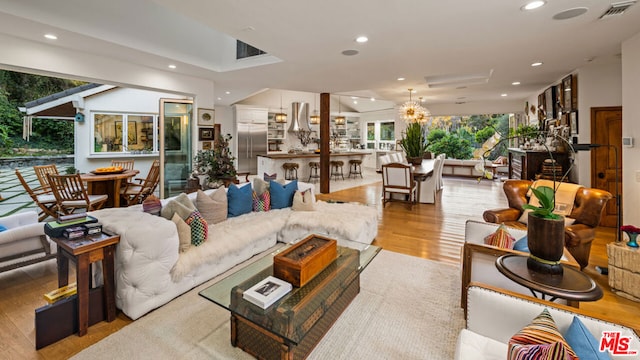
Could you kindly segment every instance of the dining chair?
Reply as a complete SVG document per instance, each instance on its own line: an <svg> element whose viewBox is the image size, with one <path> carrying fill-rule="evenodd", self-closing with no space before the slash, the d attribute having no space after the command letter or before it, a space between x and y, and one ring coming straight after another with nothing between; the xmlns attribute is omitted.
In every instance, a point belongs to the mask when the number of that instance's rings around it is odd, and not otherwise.
<svg viewBox="0 0 640 360"><path fill-rule="evenodd" d="M145 198L151 194L153 194L159 182L160 166L160 161L155 159L145 179L135 179L139 182L127 182L125 187L121 188L120 195L126 202L128 206L141 203Z"/></svg>
<svg viewBox="0 0 640 360"><path fill-rule="evenodd" d="M389 201L402 201L409 204L410 210L417 199L417 184L414 179L411 169L411 165L400 163L390 163L382 165L383 189L383 208Z"/></svg>
<svg viewBox="0 0 640 360"><path fill-rule="evenodd" d="M111 160L111 166L114 167L120 167L125 170L134 170L134 160L132 159L128 159L126 160Z"/></svg>
<svg viewBox="0 0 640 360"><path fill-rule="evenodd" d="M18 169L16 169L15 173L18 179L24 188L35 203L40 209L38 216L38 221L41 221L49 217L57 218L57 202L55 197L49 187L49 190L45 190L41 187L31 188L22 175Z"/></svg>
<svg viewBox="0 0 640 360"><path fill-rule="evenodd" d="M50 191L51 187L49 183L48 174L59 174L59 173L55 164L48 165L39 165L33 166L34 171L40 183L42 189L46 191Z"/></svg>
<svg viewBox="0 0 640 360"><path fill-rule="evenodd" d="M86 209L86 211L91 211L101 209L108 199L108 195L89 195L82 181L80 174L48 174L49 183L51 184L51 188L56 199L59 213L66 215L71 214L77 209Z"/></svg>
<svg viewBox="0 0 640 360"><path fill-rule="evenodd" d="M443 153L436 156L436 159L441 159L441 161L437 167L436 167L434 162L434 174L435 174L437 170L437 176L435 180L435 187L436 191L440 191L443 187L443 181L442 176L443 172L444 162L446 156L447 155Z"/></svg>
<svg viewBox="0 0 640 360"><path fill-rule="evenodd" d="M438 181L442 177L437 173L439 172L444 161L443 159L437 157L434 161L434 169L431 176L427 176L425 180L420 183L420 189L417 202L431 204L435 203L435 196L438 189L437 187Z"/></svg>

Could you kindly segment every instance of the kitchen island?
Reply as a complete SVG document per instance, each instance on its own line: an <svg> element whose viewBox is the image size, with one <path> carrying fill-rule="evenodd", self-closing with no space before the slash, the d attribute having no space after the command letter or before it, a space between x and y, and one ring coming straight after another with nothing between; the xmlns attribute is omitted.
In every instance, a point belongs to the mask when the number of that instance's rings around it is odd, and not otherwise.
<svg viewBox="0 0 640 360"><path fill-rule="evenodd" d="M320 162L320 154L312 152L303 152L301 153L279 153L262 155L258 155L258 176L262 177L265 173L270 175L276 173L278 179L284 179L284 170L281 166L285 163L298 163L299 167L297 171L298 179L306 182L309 178L310 172L308 164L310 161ZM349 172L349 160L354 159L364 160L366 156L372 156L372 152L365 150L352 150L354 151L332 152L330 155L330 160L341 160L344 162L343 171L346 178Z"/></svg>

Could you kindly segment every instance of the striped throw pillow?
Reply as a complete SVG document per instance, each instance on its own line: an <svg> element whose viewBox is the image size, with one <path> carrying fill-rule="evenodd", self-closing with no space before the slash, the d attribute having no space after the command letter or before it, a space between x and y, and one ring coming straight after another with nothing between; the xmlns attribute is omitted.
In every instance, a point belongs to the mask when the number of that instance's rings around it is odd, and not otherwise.
<svg viewBox="0 0 640 360"><path fill-rule="evenodd" d="M487 236L484 240L485 244L502 248L509 249L513 249L515 239L506 229L502 223L497 230L493 233Z"/></svg>
<svg viewBox="0 0 640 360"><path fill-rule="evenodd" d="M535 360L539 359L552 360L578 360L578 358L559 331L551 315L546 308L531 323L522 329L509 340L508 360Z"/></svg>

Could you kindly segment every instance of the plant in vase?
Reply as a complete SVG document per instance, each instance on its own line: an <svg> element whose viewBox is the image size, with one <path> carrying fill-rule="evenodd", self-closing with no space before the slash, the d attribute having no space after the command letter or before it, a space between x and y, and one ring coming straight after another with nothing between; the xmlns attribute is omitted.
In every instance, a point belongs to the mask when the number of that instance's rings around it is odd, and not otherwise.
<svg viewBox="0 0 640 360"><path fill-rule="evenodd" d="M214 142L213 150L199 150L194 158L195 167L194 174L198 176L205 175L208 177L209 187L219 187L225 181L235 179L236 173L234 162L235 158L231 153L229 146L229 142L233 137L229 134L220 137L220 138Z"/></svg>
<svg viewBox="0 0 640 360"><path fill-rule="evenodd" d="M400 144L406 155L407 161L415 165L420 165L424 154L427 150L427 140L421 123L417 121L414 121L409 123L406 129L403 133Z"/></svg>
<svg viewBox="0 0 640 360"><path fill-rule="evenodd" d="M630 247L638 248L639 246L637 242L637 237L640 232L640 228L638 228L632 225L625 225L620 227L620 231L621 230L626 233L629 239L629 240L626 245Z"/></svg>

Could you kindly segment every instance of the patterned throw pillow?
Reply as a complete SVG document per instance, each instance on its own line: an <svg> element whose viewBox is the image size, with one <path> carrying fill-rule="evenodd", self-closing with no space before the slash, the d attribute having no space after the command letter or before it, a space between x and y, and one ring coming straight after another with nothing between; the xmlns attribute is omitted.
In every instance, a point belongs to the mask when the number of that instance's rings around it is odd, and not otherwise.
<svg viewBox="0 0 640 360"><path fill-rule="evenodd" d="M484 244L502 248L507 249L512 249L515 241L515 239L512 235L511 236L502 223L497 230L493 233L484 238Z"/></svg>
<svg viewBox="0 0 640 360"><path fill-rule="evenodd" d="M172 200L167 203L161 210L161 216L170 221L174 213L178 213L178 214L184 221L196 208L193 203L185 193L181 193Z"/></svg>
<svg viewBox="0 0 640 360"><path fill-rule="evenodd" d="M142 203L143 211L154 215L158 215L159 216L161 212L162 206L160 199L155 196L151 193Z"/></svg>
<svg viewBox="0 0 640 360"><path fill-rule="evenodd" d="M253 195L253 204L252 208L254 212L262 212L269 211L270 209L270 195L269 191L266 191L259 195L254 190Z"/></svg>
<svg viewBox="0 0 640 360"><path fill-rule="evenodd" d="M269 191L269 182L256 177L257 178L254 178L252 183L253 191L259 196L263 194L264 192Z"/></svg>
<svg viewBox="0 0 640 360"><path fill-rule="evenodd" d="M509 340L509 345L508 360L515 360L528 359L535 360L539 359L552 360L577 360L578 358L559 331L549 311L545 308L531 323L522 329Z"/></svg>
<svg viewBox="0 0 640 360"><path fill-rule="evenodd" d="M191 244L195 246L199 246L207 240L208 234L208 225L205 220L200 213L196 210L191 213L185 221L185 223L189 225L191 230Z"/></svg>

